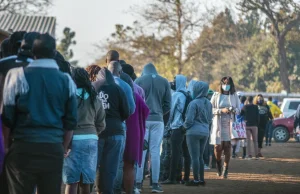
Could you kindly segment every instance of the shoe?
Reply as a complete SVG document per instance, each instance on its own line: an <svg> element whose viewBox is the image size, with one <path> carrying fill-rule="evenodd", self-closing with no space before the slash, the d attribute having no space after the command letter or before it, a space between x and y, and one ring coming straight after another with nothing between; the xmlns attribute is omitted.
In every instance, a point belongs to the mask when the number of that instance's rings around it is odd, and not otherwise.
<svg viewBox="0 0 300 194"><path fill-rule="evenodd" d="M228 168L224 168L223 173L223 178L226 179L227 179L228 175Z"/></svg>
<svg viewBox="0 0 300 194"><path fill-rule="evenodd" d="M222 176L222 163L221 165L222 160L216 162L217 164L217 176L220 176L218 177Z"/></svg>
<svg viewBox="0 0 300 194"><path fill-rule="evenodd" d="M136 188L134 188L133 194L140 194L140 191Z"/></svg>
<svg viewBox="0 0 300 194"><path fill-rule="evenodd" d="M269 143L269 146L271 146L271 143Z"/></svg>
<svg viewBox="0 0 300 194"><path fill-rule="evenodd" d="M189 180L182 180L181 179L180 184L185 185L186 182L189 182Z"/></svg>
<svg viewBox="0 0 300 194"><path fill-rule="evenodd" d="M258 155L254 158L257 160L259 160L259 156Z"/></svg>
<svg viewBox="0 0 300 194"><path fill-rule="evenodd" d="M209 166L205 164L204 167L205 170L210 170L210 167Z"/></svg>
<svg viewBox="0 0 300 194"><path fill-rule="evenodd" d="M142 193L142 183L136 183L136 187L140 193L141 191Z"/></svg>
<svg viewBox="0 0 300 194"><path fill-rule="evenodd" d="M258 157L262 157L264 156L260 153L258 153Z"/></svg>
<svg viewBox="0 0 300 194"><path fill-rule="evenodd" d="M249 155L247 158L247 160L251 160L252 159L252 155Z"/></svg>
<svg viewBox="0 0 300 194"><path fill-rule="evenodd" d="M168 179L167 180L161 183L162 184L166 185L170 185L177 184L177 182L176 181L172 181Z"/></svg>
<svg viewBox="0 0 300 194"><path fill-rule="evenodd" d="M196 181L192 180L193 181L186 182L185 186L199 186L200 185L200 181Z"/></svg>
<svg viewBox="0 0 300 194"><path fill-rule="evenodd" d="M233 154L232 157L234 160L236 158L236 154Z"/></svg>
<svg viewBox="0 0 300 194"><path fill-rule="evenodd" d="M158 183L153 183L152 186L152 193L163 193L164 192Z"/></svg>
<svg viewBox="0 0 300 194"><path fill-rule="evenodd" d="M206 184L206 182L204 181L200 181L199 184L201 186L205 186Z"/></svg>

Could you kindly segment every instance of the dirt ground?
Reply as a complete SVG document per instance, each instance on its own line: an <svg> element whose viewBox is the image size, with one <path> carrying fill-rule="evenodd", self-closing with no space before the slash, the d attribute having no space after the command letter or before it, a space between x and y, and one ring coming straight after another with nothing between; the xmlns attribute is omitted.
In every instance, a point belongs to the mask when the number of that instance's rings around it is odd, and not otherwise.
<svg viewBox="0 0 300 194"><path fill-rule="evenodd" d="M262 153L265 156L259 160L244 160L240 158L231 160L228 179L225 180L218 177L217 178L215 169L205 171L205 178L207 183L205 187L188 187L181 185L177 185L169 186L163 185L164 193L171 194L239 194L300 194L300 144L293 141L286 143L273 143L271 147L263 148ZM151 193L151 190L149 186L149 179L145 180L142 194Z"/></svg>
<svg viewBox="0 0 300 194"><path fill-rule="evenodd" d="M230 163L229 175L227 181L216 176L215 170L206 170L205 177L207 183L205 187L193 187L193 188L180 185L168 186L163 186L164 193L175 194L195 194L199 193L212 194L264 194L300 194L300 144L292 141L283 144L281 143L273 143L271 147L263 148L262 152L264 158L257 160L232 159ZM151 193L149 186L149 179L144 184L143 193Z"/></svg>

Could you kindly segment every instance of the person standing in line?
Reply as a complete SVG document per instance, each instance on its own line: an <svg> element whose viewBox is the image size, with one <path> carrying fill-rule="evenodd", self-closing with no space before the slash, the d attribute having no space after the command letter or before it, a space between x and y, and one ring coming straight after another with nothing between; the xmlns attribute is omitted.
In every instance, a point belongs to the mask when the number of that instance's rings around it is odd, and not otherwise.
<svg viewBox="0 0 300 194"><path fill-rule="evenodd" d="M256 159L259 159L258 152L258 139L257 137L258 129L257 125L258 126L260 118L258 106L253 104L253 98L254 97L250 96L247 98L248 104L243 107L241 112L241 116L244 117L245 122L246 122L247 142L247 148L248 158L251 159L252 157L251 145L251 141L253 142L254 150L254 152Z"/></svg>
<svg viewBox="0 0 300 194"><path fill-rule="evenodd" d="M172 96L172 104L170 114L170 118L169 123L170 121L171 139L171 154L170 173L167 180L161 183L164 184L175 184L177 183L176 178L177 173L179 164L182 159L181 157L182 149L182 145L185 134L183 126L184 121L185 117L185 107L187 100L187 95L186 84L187 80L185 76L181 75L176 75L174 81L174 90L176 91Z"/></svg>
<svg viewBox="0 0 300 194"><path fill-rule="evenodd" d="M97 65L93 65L95 64L91 65L87 67L86 68L87 73L88 71L89 77L89 78L92 83L96 81L97 77L98 74L101 69L101 67Z"/></svg>
<svg viewBox="0 0 300 194"><path fill-rule="evenodd" d="M219 92L215 92L211 100L213 108L213 116L214 114L213 120L211 134L210 144L214 145L214 149L215 155L217 162L217 176L223 176L223 178L227 178L231 152L231 130L232 122L236 119L236 115L240 114L240 101L236 93L235 86L233 81L231 77L223 77L220 82ZM222 168L222 161L221 157L224 150L225 159L224 161L224 165ZM223 172L221 171L223 167Z"/></svg>
<svg viewBox="0 0 300 194"><path fill-rule="evenodd" d="M15 68L10 70L6 77L4 88L4 106L2 118L5 125L11 129L14 140L7 156L5 169L8 180L9 194L26 194L33 193L36 185L40 194L52 194L61 192L63 157L67 154L73 131L77 124L77 110L76 87L70 76L59 71L59 68L54 59L56 44L54 38L47 34L41 34L36 37L33 43L32 52L36 60L32 62L26 67Z"/></svg>
<svg viewBox="0 0 300 194"><path fill-rule="evenodd" d="M159 193L164 192L158 183L160 170L160 149L164 132L163 115L167 114L170 110L171 100L171 94L169 82L158 74L155 67L151 62L144 67L143 71L142 76L134 82L144 89L146 99L146 103L150 110L150 114L146 122L146 131L145 138L149 143L149 149L151 157L152 181L152 193ZM142 168L138 168L137 175L137 186L141 190L143 173L144 166ZM144 165L145 155L144 152L142 165Z"/></svg>
<svg viewBox="0 0 300 194"><path fill-rule="evenodd" d="M245 159L247 154L246 150L247 144L247 140L243 139L245 140L242 140L240 141L242 145L243 151L243 153L242 158ZM246 97L245 96L241 96L240 99L241 102L240 107L241 111L242 109L246 104L246 100L248 105L248 103L249 103ZM240 113L240 115L237 115L237 119L243 121L244 119L244 115L243 117Z"/></svg>
<svg viewBox="0 0 300 194"><path fill-rule="evenodd" d="M278 106L274 103L273 104L272 97L268 97L267 105L268 105L272 114L273 118L273 119L278 118L279 118L282 113L282 112ZM265 145L268 146L268 145L271 146L272 139L273 133L273 122L271 121L269 121L266 128L265 138L266 140Z"/></svg>
<svg viewBox="0 0 300 194"><path fill-rule="evenodd" d="M114 183L117 173L118 168L120 163L120 156L122 148L124 144L125 138L124 121L131 115L129 105L126 98L124 98L125 94L121 87L116 84L113 76L107 68L102 68L97 76L97 81L93 83L93 85L99 97L102 101L103 107L105 109L106 117L105 119L106 123L106 129L99 135L98 148L98 169L96 181L96 190L99 194L103 191L103 194L113 194L114 187Z"/></svg>
<svg viewBox="0 0 300 194"><path fill-rule="evenodd" d="M215 164L216 160L215 159L214 154L210 154L213 153L213 148L212 144L211 146L209 142L210 136L206 144L203 156L204 160L204 165L205 163L204 168L205 170L209 170L210 169L209 165L210 167L210 156L212 156L212 168L214 167L215 169ZM208 90L207 99L210 101L214 93L214 91L210 89ZM211 123L209 126L209 130L211 131Z"/></svg>
<svg viewBox="0 0 300 194"><path fill-rule="evenodd" d="M77 115L78 121L76 129L73 134L72 149L68 157L64 158L63 173L63 180L66 185L65 194L77 194L77 186L79 186L82 194L90 194L90 184L94 183L96 174L98 150L98 136L105 128L105 112L102 105L102 101L97 96L97 94L89 79L87 71L82 68L75 68L72 72L72 77L77 87L76 93L77 97L78 107Z"/></svg>
<svg viewBox="0 0 300 194"><path fill-rule="evenodd" d="M269 107L264 100L264 97L260 94L255 97L254 102L255 105L258 105L259 112L260 118L258 128L258 155L259 157L263 157L263 155L261 154L262 144L263 146L263 141L265 134L266 129L268 122L272 120L273 118L272 114Z"/></svg>
<svg viewBox="0 0 300 194"><path fill-rule="evenodd" d="M192 159L192 163L194 180L186 183L186 186L194 186L205 185L204 174L204 164L203 155L207 141L209 137L209 127L212 121L212 105L207 98L208 91L209 87L206 82L196 82L194 85L192 95L193 101L189 105L187 110L186 119L184 125L186 131L187 143L189 152Z"/></svg>

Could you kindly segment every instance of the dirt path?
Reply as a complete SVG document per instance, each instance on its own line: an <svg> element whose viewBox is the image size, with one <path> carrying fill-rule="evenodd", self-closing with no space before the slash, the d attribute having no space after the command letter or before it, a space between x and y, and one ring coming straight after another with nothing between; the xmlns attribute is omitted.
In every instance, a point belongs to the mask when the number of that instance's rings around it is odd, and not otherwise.
<svg viewBox="0 0 300 194"><path fill-rule="evenodd" d="M258 161L254 160L232 159L228 179L224 180L217 177L216 176L215 170L210 170L206 171L205 176L207 183L206 187L199 187L193 188L180 185L170 186L163 186L164 193L175 194L194 194L198 193L207 194L254 194L258 193L263 194L300 194L300 143L290 142L289 143L279 144L272 144L272 146L263 149L263 155L266 156ZM144 188L142 193L152 193L148 186L150 181L148 179L144 184Z"/></svg>

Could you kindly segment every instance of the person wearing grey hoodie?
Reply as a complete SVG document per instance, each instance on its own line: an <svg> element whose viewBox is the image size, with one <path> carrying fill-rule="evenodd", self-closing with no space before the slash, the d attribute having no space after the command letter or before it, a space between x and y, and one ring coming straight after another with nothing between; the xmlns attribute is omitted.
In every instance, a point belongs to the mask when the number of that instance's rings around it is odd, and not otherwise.
<svg viewBox="0 0 300 194"><path fill-rule="evenodd" d="M160 149L163 137L164 131L164 127L163 116L170 111L171 101L171 94L169 82L158 74L155 67L151 62L144 67L143 71L142 76L134 82L143 89L145 93L146 103L150 110L150 114L146 122L146 131L145 138L149 143L149 149L151 157L152 177L152 193L159 193L163 192L161 188L158 184L160 169ZM143 158L142 167L137 170L137 186L141 191L142 175L143 175L144 163L146 152L143 152Z"/></svg>
<svg viewBox="0 0 300 194"><path fill-rule="evenodd" d="M194 186L205 185L204 176L204 164L203 155L204 151L209 135L209 126L212 121L212 105L206 97L208 92L209 87L206 82L196 82L193 87L192 96L194 100L189 104L186 115L186 119L184 125L186 129L186 133L187 143L190 155L191 155L193 171L194 180L186 183L186 186Z"/></svg>
<svg viewBox="0 0 300 194"><path fill-rule="evenodd" d="M184 119L184 115L183 115L187 98L186 96L187 94L186 85L187 79L185 76L181 75L177 75L176 77L175 75L174 85L173 83L175 92L172 95L172 103L169 122L172 135L171 136L171 152L170 173L168 179L161 184L176 184L176 173L181 159L181 155L182 151L182 145L184 138L184 131L183 127Z"/></svg>

